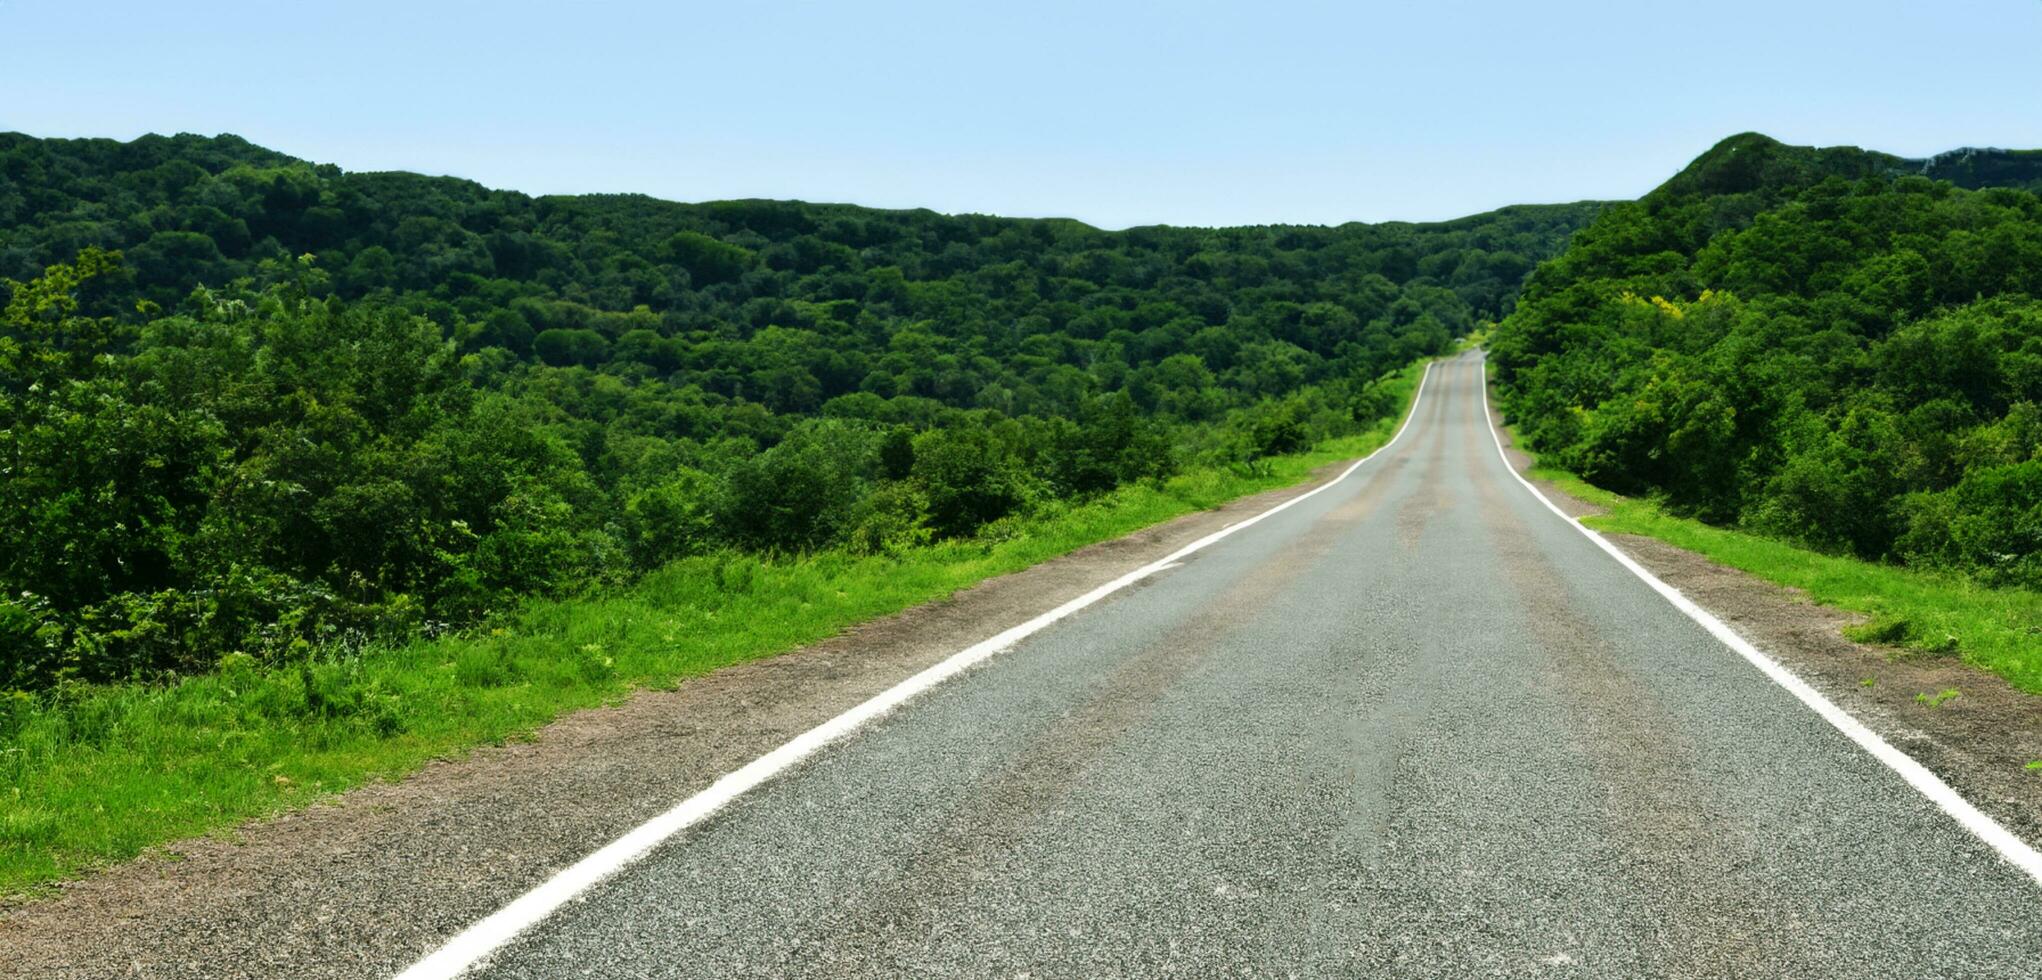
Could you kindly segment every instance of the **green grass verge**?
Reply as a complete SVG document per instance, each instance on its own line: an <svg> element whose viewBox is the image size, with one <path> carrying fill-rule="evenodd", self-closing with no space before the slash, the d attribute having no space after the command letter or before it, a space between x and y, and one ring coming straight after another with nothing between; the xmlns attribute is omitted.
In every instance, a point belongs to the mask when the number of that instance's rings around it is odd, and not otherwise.
<svg viewBox="0 0 2042 980"><path fill-rule="evenodd" d="M0 703L0 894L20 894L169 841L215 832L372 780L402 776L429 760L523 736L566 711L612 702L641 687L666 687L716 668L797 648L845 629L1088 545L1250 494L1301 482L1317 467L1370 452L1390 439L1398 420L1386 420L1367 432L1325 443L1308 453L1269 460L1257 473L1230 468L1190 470L1160 485L1128 486L1093 502L1048 510L1008 526L997 540L952 540L889 557L828 553L776 561L737 554L683 560L611 595L533 603L502 628L362 651L267 669L244 657L228 657L217 674L163 686L78 686L45 698ZM1422 365L1397 376L1407 412Z"/></svg>
<svg viewBox="0 0 2042 980"><path fill-rule="evenodd" d="M1542 464L1534 466L1529 475L1553 483L1565 492L1608 511L1583 522L1600 531L1648 536L1772 582L1799 589L1815 602L1869 616L1869 623L1846 631L1855 639L1893 646L1912 656L1953 656L1998 674L2022 691L2042 694L2042 595L2030 590L1989 588L1962 576L1917 570L1817 552L1778 540L1671 515L1651 501L1625 497L1591 485L1570 472Z"/></svg>

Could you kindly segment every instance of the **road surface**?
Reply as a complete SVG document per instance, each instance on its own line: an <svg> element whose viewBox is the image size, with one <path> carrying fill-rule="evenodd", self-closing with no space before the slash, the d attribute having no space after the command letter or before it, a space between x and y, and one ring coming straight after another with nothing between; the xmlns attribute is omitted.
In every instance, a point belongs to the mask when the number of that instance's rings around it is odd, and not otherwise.
<svg viewBox="0 0 2042 980"><path fill-rule="evenodd" d="M2030 977L2042 975L2042 888L1552 512L1511 476L1487 428L1477 354L1437 364L1403 437L1340 483L1057 622L754 790L516 935L471 973L488 978L695 977Z"/></svg>

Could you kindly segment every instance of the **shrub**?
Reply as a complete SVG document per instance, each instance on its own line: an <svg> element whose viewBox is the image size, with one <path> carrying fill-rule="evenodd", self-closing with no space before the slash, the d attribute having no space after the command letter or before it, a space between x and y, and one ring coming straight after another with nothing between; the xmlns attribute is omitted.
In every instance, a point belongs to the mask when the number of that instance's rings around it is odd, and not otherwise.
<svg viewBox="0 0 2042 980"><path fill-rule="evenodd" d="M736 542L754 548L785 551L811 550L840 542L848 531L854 507L864 491L865 473L871 466L872 440L868 433L840 420L820 419L799 424L780 444L734 464L728 471L720 505L720 519Z"/></svg>
<svg viewBox="0 0 2042 980"><path fill-rule="evenodd" d="M967 536L980 526L1010 514L1028 499L1025 480L1017 461L982 428L967 428L926 432L915 440L913 478L926 500L929 527L938 536L955 537Z"/></svg>
<svg viewBox="0 0 2042 980"><path fill-rule="evenodd" d="M907 549L925 544L933 537L926 520L929 503L916 485L905 481L889 481L879 485L858 503L847 545L856 553L896 555Z"/></svg>
<svg viewBox="0 0 2042 980"><path fill-rule="evenodd" d="M656 568L682 557L704 553L714 547L720 537L718 483L710 474L684 467L669 479L628 498L625 510L626 534L633 562L640 569Z"/></svg>

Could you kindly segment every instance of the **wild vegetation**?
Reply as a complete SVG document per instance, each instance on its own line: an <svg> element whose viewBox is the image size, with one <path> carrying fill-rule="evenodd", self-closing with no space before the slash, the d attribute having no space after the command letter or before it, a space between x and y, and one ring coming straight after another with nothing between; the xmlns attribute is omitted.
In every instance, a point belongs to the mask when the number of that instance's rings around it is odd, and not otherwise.
<svg viewBox="0 0 2042 980"><path fill-rule="evenodd" d="M890 553L931 541L1006 536L1011 522L1196 465L1245 466L1371 426L1395 410L1381 379L1508 309L1518 281L1594 211L1594 205L1515 209L1439 225L1099 231L1080 224L763 201L683 205L637 197L532 198L443 177L341 173L221 136L69 141L0 136L0 444L0 691L205 674L230 655L269 664L481 622L529 597L595 594L692 555Z"/></svg>
<svg viewBox="0 0 2042 980"><path fill-rule="evenodd" d="M1831 553L1971 576L1986 585L2042 588L2042 197L2042 156L1973 150L1916 162L1852 149L1807 150L1749 134L1728 139L1641 201L1611 206L1578 235L1565 254L1538 269L1490 341L1503 408L1542 457L1612 491L1650 497L1674 515L1766 534Z"/></svg>

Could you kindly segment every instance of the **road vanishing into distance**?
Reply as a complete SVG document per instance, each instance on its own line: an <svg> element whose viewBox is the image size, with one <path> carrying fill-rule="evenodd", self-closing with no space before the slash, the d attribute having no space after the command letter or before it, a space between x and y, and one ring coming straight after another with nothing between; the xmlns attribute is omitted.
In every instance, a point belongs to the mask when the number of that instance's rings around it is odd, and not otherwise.
<svg viewBox="0 0 2042 980"><path fill-rule="evenodd" d="M1436 364L1400 439L1339 482L1055 622L797 763L523 924L413 974L458 967L487 978L708 977L2035 977L2042 974L2042 891L2034 880L1548 508L1509 471L1488 426L1478 353Z"/></svg>

